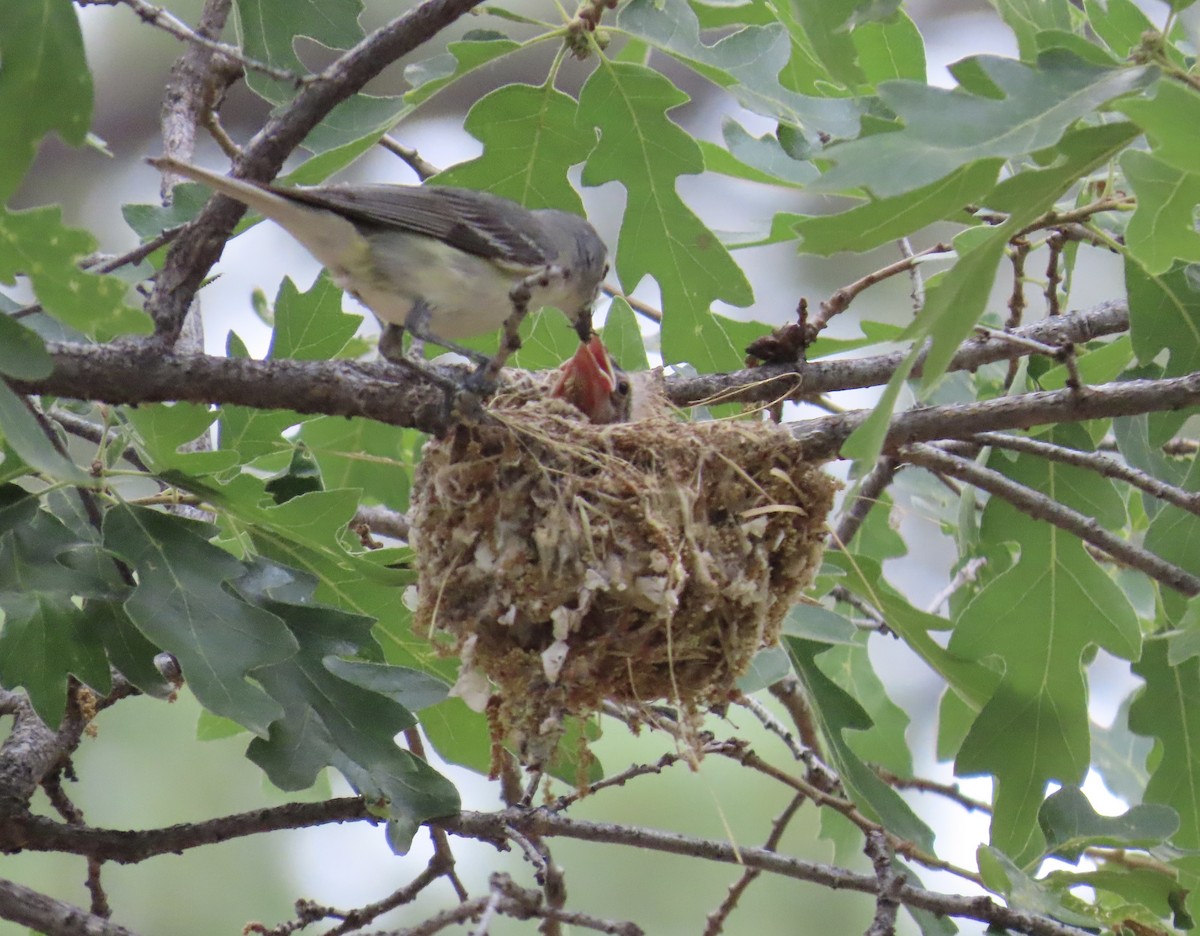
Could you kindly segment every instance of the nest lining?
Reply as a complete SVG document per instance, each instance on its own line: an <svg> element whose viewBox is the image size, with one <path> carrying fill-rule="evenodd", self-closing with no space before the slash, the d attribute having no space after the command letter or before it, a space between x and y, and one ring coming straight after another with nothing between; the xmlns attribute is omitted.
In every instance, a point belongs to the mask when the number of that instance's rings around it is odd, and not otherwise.
<svg viewBox="0 0 1200 936"><path fill-rule="evenodd" d="M643 420L595 427L564 402L547 398L544 387L532 381L493 401L494 421L463 428L427 444L414 483L411 522L419 578L415 632L441 638L441 648L463 658L457 692L477 708L488 708L495 738L514 737L526 763L542 764L554 749L566 714L588 716L607 700L638 706L666 698L690 715L735 696L735 682L758 650L777 642L783 616L816 573L824 545L825 521L837 483L803 457L803 448L782 429L747 421L680 422L662 405Z"/></svg>

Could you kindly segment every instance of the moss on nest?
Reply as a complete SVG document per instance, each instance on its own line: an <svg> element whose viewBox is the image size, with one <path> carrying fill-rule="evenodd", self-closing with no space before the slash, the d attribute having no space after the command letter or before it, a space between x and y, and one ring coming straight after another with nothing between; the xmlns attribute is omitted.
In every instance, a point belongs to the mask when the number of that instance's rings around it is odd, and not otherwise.
<svg viewBox="0 0 1200 936"><path fill-rule="evenodd" d="M419 576L415 629L463 658L457 691L478 708L487 707L496 739L514 737L527 764L542 765L554 751L565 715L589 716L607 700L638 706L666 698L689 714L729 700L755 652L777 641L782 618L819 567L828 513L837 484L804 456L803 448L782 429L751 421L680 422L662 405L646 418L619 425L593 426L565 402L546 398L546 389L531 380L493 402L495 421L459 429L427 445L414 482L411 522Z"/></svg>

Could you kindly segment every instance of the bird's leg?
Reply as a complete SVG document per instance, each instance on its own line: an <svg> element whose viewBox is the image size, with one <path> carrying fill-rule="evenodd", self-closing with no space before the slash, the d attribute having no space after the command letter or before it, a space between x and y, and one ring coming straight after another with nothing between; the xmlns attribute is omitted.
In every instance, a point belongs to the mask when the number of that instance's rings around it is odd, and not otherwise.
<svg viewBox="0 0 1200 936"><path fill-rule="evenodd" d="M388 360L397 361L396 357L390 356L394 346L398 356L403 356L402 343L402 332L407 331L414 339L414 351L418 341L432 343L463 356L481 366L487 365L491 359L480 352L448 341L431 332L428 326L433 312L424 300L418 300L409 312L403 327L390 325L386 326L380 341L380 351ZM388 332L395 328L394 336L389 339ZM388 342L388 351L383 350L385 338Z"/></svg>
<svg viewBox="0 0 1200 936"><path fill-rule="evenodd" d="M405 352L403 346L404 327L389 323L384 323L378 344L380 355L389 362L432 383L446 391L450 399L456 397L462 388L460 383L420 356L413 356Z"/></svg>
<svg viewBox="0 0 1200 936"><path fill-rule="evenodd" d="M481 364L468 378L467 385L470 390L482 393L494 386L500 371L510 355L521 348L519 328L528 311L534 288L546 288L556 279L568 279L571 275L569 270L553 264L521 279L510 289L509 297L513 310L503 323L500 346L496 354L485 364Z"/></svg>

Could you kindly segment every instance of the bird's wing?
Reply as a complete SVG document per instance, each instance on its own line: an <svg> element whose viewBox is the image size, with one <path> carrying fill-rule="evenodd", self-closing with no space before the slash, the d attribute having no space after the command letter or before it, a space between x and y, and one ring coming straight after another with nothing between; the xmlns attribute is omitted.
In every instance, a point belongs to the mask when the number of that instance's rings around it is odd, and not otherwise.
<svg viewBox="0 0 1200 936"><path fill-rule="evenodd" d="M435 238L466 252L487 259L517 266L540 267L554 261L554 251L546 242L539 219L517 203L488 193L450 187L369 184L310 188L286 188L271 186L272 191L306 204L335 211L360 224L394 228Z"/></svg>

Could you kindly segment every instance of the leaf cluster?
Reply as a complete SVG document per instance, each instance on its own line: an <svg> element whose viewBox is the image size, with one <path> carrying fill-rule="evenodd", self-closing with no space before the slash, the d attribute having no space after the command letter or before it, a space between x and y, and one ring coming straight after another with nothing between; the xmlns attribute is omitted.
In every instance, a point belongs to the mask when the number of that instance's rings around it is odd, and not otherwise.
<svg viewBox="0 0 1200 936"><path fill-rule="evenodd" d="M922 31L902 2L730 3L701 0L629 0L556 19L487 6L483 23L407 64L403 95L366 94L367 80L477 3L430 0L368 36L359 3L210 2L207 9L233 13L224 37L170 26L204 68L189 93L205 103L175 118L212 128L245 176L266 179L303 151L287 182L321 183L382 142L425 175L430 167L395 142L427 101L512 66L537 76L476 95L463 124L483 153L438 173L432 181L489 190L529 206L580 211L619 190L626 201L610 245L615 282L603 338L630 370L653 358L674 367L665 391L690 409L680 418L760 417L723 404L763 399L819 452L841 459L851 482L811 601L789 616L783 648L762 653L742 687L791 700L803 772L759 769L821 806L825 833L842 854L884 840L911 893L879 874L877 923L895 891L927 933L972 910L921 887L917 867L950 869L1008 902L1004 925L1031 932L1188 930L1196 911L1200 770L1200 473L1187 419L1200 400L1199 82L1192 3L1174 0L1157 23L1130 0L993 0L996 17L1015 38L1018 56L970 55L950 65L951 88L930 83ZM421 755L416 725L442 758L481 770L498 759L484 719L446 695L455 669L410 628L403 592L412 580L403 514L424 428L447 428L446 412L404 396L418 376L380 382L370 336L326 277L303 292L286 279L260 309L273 330L266 362L254 362L236 332L217 361L176 344L187 313L241 215L194 186L180 186L169 205L125 205L124 216L144 247L118 258L95 257L96 237L64 223L59 207L0 208L0 690L21 690L45 725L57 726L86 692L105 699L126 685L157 697L171 692L154 660L168 653L211 718L209 734L249 732L247 755L282 790L307 789L325 766L339 769L403 849L420 823L458 811L458 793ZM100 150L90 131L95 83L71 0L0 0L0 198L10 206L48 134ZM990 838L969 870L942 860L926 817L897 791L922 782L886 672L877 670L882 631L903 641L939 689L938 710L918 713L956 776L992 779ZM876 268L824 296L787 297L787 270L758 275L757 249L782 247L840 270L857 254ZM895 562L922 548L912 516L954 553L942 595L928 608L892 581ZM238 80L275 109L259 134L238 148L220 129L219 88ZM883 321L857 320L857 333L832 337L826 329L870 290L906 276L914 300ZM519 366L552 368L573 351L571 334L549 314L525 323ZM1116 723L1095 723L1088 677L1100 654L1130 676ZM696 178L730 193L739 230L717 230L688 192ZM162 357L155 379L102 382L123 346ZM719 140L690 133L686 107L693 98L727 103ZM292 361L310 362L322 379L287 384L287 405L253 388ZM374 380L372 420L333 403L336 378ZM780 357L747 369L744 348L793 315ZM1109 307L1082 311L1073 300L1100 266L1116 272ZM604 789L603 771L564 747L553 772ZM1097 777L1129 807L1120 817L1099 816L1082 789ZM828 393L870 385L881 390L871 411L848 411ZM736 214L738 192L776 200L767 221ZM333 51L333 64L310 73L303 38ZM1040 340L1056 322L1085 334L1079 340ZM121 0L151 27L165 23L136 0ZM1115 307L1117 324L1087 331ZM828 416L787 406L816 401Z"/></svg>

